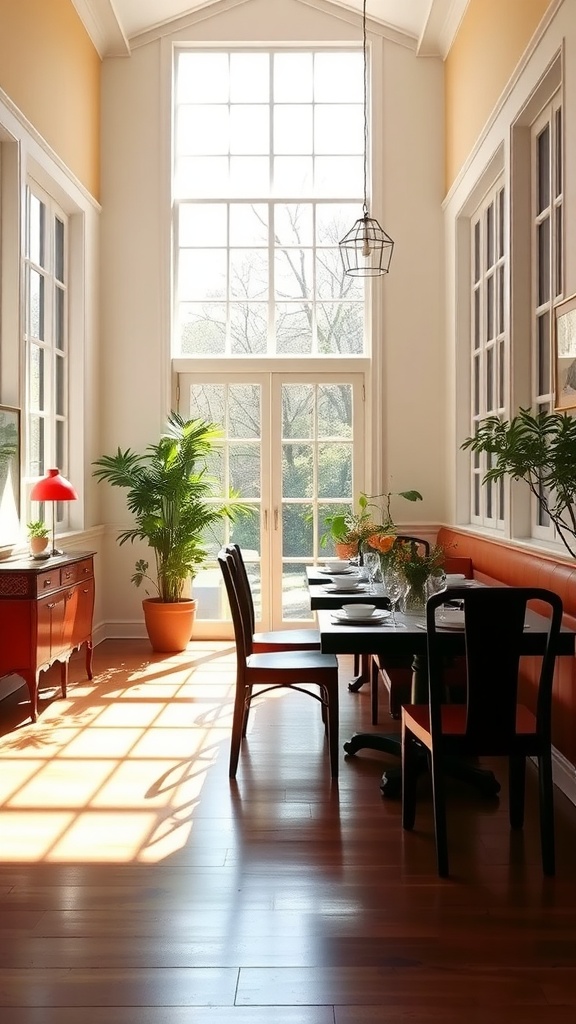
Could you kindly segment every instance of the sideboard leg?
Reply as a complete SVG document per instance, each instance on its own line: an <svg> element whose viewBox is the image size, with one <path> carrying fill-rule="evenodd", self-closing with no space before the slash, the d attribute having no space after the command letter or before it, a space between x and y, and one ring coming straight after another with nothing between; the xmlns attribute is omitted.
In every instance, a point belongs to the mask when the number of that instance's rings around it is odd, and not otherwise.
<svg viewBox="0 0 576 1024"><path fill-rule="evenodd" d="M85 659L86 673L89 680L92 680L93 676L92 662L93 652L93 645L92 638L86 642Z"/></svg>

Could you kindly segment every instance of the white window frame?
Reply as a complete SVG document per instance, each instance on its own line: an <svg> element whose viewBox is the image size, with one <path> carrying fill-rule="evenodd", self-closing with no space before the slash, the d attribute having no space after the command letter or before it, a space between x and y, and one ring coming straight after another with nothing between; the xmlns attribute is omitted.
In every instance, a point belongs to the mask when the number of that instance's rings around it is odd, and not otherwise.
<svg viewBox="0 0 576 1024"><path fill-rule="evenodd" d="M508 240L506 191L503 174L485 195L470 220L470 324L470 380L471 412L470 433L474 435L482 420L490 415L504 417L507 413L509 343L508 338L507 289ZM491 464L489 456L484 453L472 453L470 469L470 520L473 524L503 532L505 528L505 493L504 480L491 485L482 482Z"/></svg>
<svg viewBox="0 0 576 1024"><path fill-rule="evenodd" d="M25 389L25 436L24 481L26 500L26 515L35 518L45 515L45 511L30 503L28 495L33 482L51 467L57 467L65 477L69 475L69 325L68 302L69 230L68 218L55 199L30 176L26 184L23 212L23 270L24 312L23 325ZM30 209L32 201L42 205L44 234L42 260L38 263L30 249ZM38 337L30 330L32 314L31 309L30 280L32 274L43 284L42 333ZM40 403L35 402L33 380L33 356L35 352L43 363L43 381L38 386ZM55 503L56 530L68 527L70 504L66 502ZM60 278L56 266L56 223L62 224L62 263ZM38 462L33 462L32 437L35 432L34 421L42 438L38 443ZM61 334L57 337L57 308L60 300Z"/></svg>

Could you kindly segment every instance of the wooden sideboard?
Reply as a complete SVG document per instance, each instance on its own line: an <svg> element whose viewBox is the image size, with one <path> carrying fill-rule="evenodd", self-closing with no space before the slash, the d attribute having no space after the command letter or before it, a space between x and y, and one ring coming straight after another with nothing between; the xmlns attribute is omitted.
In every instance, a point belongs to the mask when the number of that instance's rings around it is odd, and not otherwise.
<svg viewBox="0 0 576 1024"><path fill-rule="evenodd" d="M14 673L24 678L29 690L32 722L37 719L39 674L56 661L60 662L61 694L66 697L69 659L73 651L85 645L87 678L92 679L92 632L94 601L94 580L93 551L80 554L53 556L44 561L22 558L0 562L0 677Z"/></svg>

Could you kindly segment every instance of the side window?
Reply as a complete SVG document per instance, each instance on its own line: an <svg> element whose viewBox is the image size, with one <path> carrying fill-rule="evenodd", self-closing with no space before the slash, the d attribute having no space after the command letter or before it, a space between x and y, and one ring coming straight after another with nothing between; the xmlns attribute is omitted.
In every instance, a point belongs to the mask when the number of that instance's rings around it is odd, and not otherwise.
<svg viewBox="0 0 576 1024"><path fill-rule="evenodd" d="M471 294L471 434L475 433L480 422L488 415L506 415L507 343L505 302L506 260L505 213L505 190L501 183L491 190L472 217ZM482 484L483 477L490 467L489 456L474 452L471 473L471 521L476 524L504 530L504 484Z"/></svg>
<svg viewBox="0 0 576 1024"><path fill-rule="evenodd" d="M533 179L532 200L532 254L533 276L532 325L532 407L534 411L550 411L553 407L553 376L551 367L552 336L554 317L554 305L563 295L563 194L562 163L562 112L559 93L557 98L548 104L532 127L531 138ZM534 501L532 532L537 537L553 539L552 528L547 515L538 502Z"/></svg>
<svg viewBox="0 0 576 1024"><path fill-rule="evenodd" d="M67 218L51 198L31 180L27 186L24 213L24 285L25 307L24 327L25 405L25 474L27 483L42 475L51 467L58 467L65 476L68 470L67 427L68 368ZM66 502L55 508L57 525L65 525ZM26 516L41 517L43 510L26 508Z"/></svg>

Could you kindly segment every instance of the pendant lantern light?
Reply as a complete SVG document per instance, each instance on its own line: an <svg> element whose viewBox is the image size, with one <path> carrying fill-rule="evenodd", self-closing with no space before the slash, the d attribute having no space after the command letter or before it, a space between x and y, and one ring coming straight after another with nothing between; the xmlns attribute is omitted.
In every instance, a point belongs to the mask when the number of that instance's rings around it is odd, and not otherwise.
<svg viewBox="0 0 576 1024"><path fill-rule="evenodd" d="M339 246L345 273L351 276L362 277L380 276L389 272L394 245L393 241L376 220L369 215L367 196L368 125L367 94L367 53L366 30L366 0L363 0L363 98L364 132L363 169L364 193L363 216L357 220L351 229L339 242Z"/></svg>

